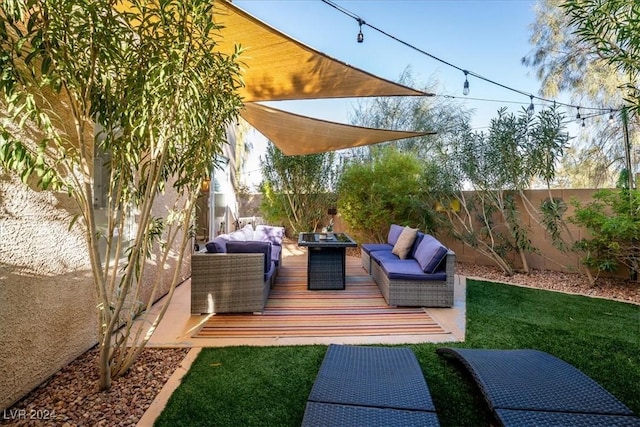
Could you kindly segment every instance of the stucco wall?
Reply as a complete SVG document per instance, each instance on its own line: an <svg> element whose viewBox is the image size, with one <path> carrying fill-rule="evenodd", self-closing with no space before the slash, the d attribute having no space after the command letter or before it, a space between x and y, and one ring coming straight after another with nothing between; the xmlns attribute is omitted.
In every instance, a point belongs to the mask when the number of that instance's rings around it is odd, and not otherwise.
<svg viewBox="0 0 640 427"><path fill-rule="evenodd" d="M0 409L6 408L55 372L95 344L97 340L97 324L95 312L95 300L85 242L82 231L77 227L69 231L69 225L74 212L74 204L65 194L33 191L14 178L0 174L0 344Z"/></svg>
<svg viewBox="0 0 640 427"><path fill-rule="evenodd" d="M74 202L65 194L33 191L13 177L0 174L0 343L0 411L9 407L64 366L98 342L96 298L83 230L78 223L69 231L69 224L77 209ZM165 264L161 264L160 252L157 246L146 267L146 279L142 285L140 300L147 302L151 296L156 273L160 272L160 284L153 299L157 300L168 292L174 272L178 266L178 250L173 250ZM157 198L154 208L156 215L164 214L173 204L176 193L170 191ZM190 249L187 249L179 275L179 284L189 276Z"/></svg>
<svg viewBox="0 0 640 427"><path fill-rule="evenodd" d="M156 243L152 256L145 268L145 278L141 288L140 297L141 301L147 302L151 296L156 277L160 279L159 285L153 300L156 301L166 294L169 290L174 273L180 266L178 265L179 255L179 248L175 247L170 253L165 263L161 265L161 256L162 252ZM163 216L172 208L177 196L176 192L171 187L172 183L167 183L166 188L166 194L156 196L153 208L154 215ZM190 276L190 258L192 242L190 241L187 245L180 269L178 272L178 283L181 283ZM176 240L176 244L180 244L183 233L180 233Z"/></svg>

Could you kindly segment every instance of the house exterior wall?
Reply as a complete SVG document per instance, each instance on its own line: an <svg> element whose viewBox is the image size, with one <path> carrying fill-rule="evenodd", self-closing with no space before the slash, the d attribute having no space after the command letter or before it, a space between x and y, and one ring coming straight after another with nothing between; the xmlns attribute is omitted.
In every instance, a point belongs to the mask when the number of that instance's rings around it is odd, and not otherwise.
<svg viewBox="0 0 640 427"><path fill-rule="evenodd" d="M79 221L69 230L72 217L78 212L75 202L65 194L35 191L24 185L16 177L0 174L0 343L0 411L9 407L60 369L98 343L97 301L83 228ZM190 250L188 246L182 265L178 265L179 249L173 250L166 263L161 264L160 251L156 247L146 267L146 278L141 287L140 300L146 303L152 297L156 301L168 292L174 272L180 267L178 284L189 277ZM154 210L157 215L164 214L176 198L175 192L169 191L156 199ZM154 296L152 292L156 275L161 279Z"/></svg>
<svg viewBox="0 0 640 427"><path fill-rule="evenodd" d="M7 408L62 367L93 346L97 341L97 317L95 311L96 300L85 238L79 225L69 230L71 219L76 212L75 204L66 194L34 191L9 175L0 175L0 343L0 410Z"/></svg>
<svg viewBox="0 0 640 427"><path fill-rule="evenodd" d="M156 277L159 277L160 281L158 288L153 296L153 303L168 293L174 274L178 268L178 277L177 284L181 283L190 277L190 272L191 238L188 243L181 264L178 263L179 259L180 251L178 246L184 234L182 231L177 238L174 247L171 251L165 263L161 265L161 250L156 243L152 255L145 268L145 274L144 281L141 286L140 300L146 303L152 296L152 292ZM154 215L160 216L164 216L174 203L177 197L176 193L171 185L167 184L166 189L166 193L156 196L153 208Z"/></svg>

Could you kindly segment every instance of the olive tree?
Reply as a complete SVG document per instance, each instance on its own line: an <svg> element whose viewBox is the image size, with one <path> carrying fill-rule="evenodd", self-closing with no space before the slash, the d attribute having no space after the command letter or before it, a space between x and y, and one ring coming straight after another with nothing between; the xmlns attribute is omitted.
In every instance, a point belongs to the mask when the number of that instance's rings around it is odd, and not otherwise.
<svg viewBox="0 0 640 427"><path fill-rule="evenodd" d="M516 253L525 272L529 271L526 254L537 251L531 243L528 228L523 220L523 214L528 213L532 218L542 220L543 215L527 198L524 191L532 186L536 180L542 181L548 188L554 177L556 163L567 144L567 135L563 130L563 118L555 109L544 110L534 116L524 111L518 115L500 109L496 118L492 119L487 133L467 131L452 146L452 151L443 155L441 160L425 169L425 180L430 184L430 191L424 194L440 207L439 211L445 216L453 236L494 261L508 275L514 274L514 268L509 258L510 253Z"/></svg>
<svg viewBox="0 0 640 427"><path fill-rule="evenodd" d="M322 224L326 217L328 209L335 206L335 197L334 188L336 171L334 162L335 154L331 152L303 155L287 156L270 141L264 157L260 159L263 178L261 188L263 195L261 210L266 218L271 221L286 221L296 235L301 232L308 231L316 231Z"/></svg>
<svg viewBox="0 0 640 427"><path fill-rule="evenodd" d="M142 349L166 310L166 303L157 317L147 319L149 330L131 334L133 318L154 302L163 267L152 280L154 287L147 305L137 301L140 286L148 275L145 260L156 250L156 262L162 267L172 255L180 266L188 244L194 204L202 178L210 175L213 157L220 151L225 138L225 127L237 116L241 102L235 90L240 86L238 54L224 55L215 50L219 27L213 21L213 4L204 0L130 1L126 9L114 7L120 3L106 0L6 0L0 3L0 104L4 114L0 123L0 166L43 190L67 192L77 203L80 214L76 223L84 228L95 289L98 297L100 389L109 388L113 377L126 372ZM99 149L111 154L108 196L108 225L103 231L98 228L93 202L94 156ZM118 237L124 219L134 214L137 218L137 231L126 248ZM176 196L167 213L160 216L152 209L157 196L169 188ZM68 106L75 126L69 130L58 120L53 100ZM107 253L125 253L127 258L111 260L99 251L100 241L106 244ZM179 267L170 279L169 298L179 278ZM32 143L23 137L27 127L38 135ZM98 122L102 130L94 136L93 129Z"/></svg>
<svg viewBox="0 0 640 427"><path fill-rule="evenodd" d="M539 0L535 6L536 19L531 28L530 44L534 47L522 61L526 65L533 68L541 83L541 93L548 97L556 97L561 92L569 93L573 103L603 108L599 111L587 109L569 111L570 117L587 117L588 128L576 135L561 161L562 167L559 171L567 185L581 187L613 185L619 172L625 167L625 144L620 140L627 127L629 139L637 143L640 124L637 115L622 116L617 110L625 105L625 98L631 102L637 80L637 66L635 74L631 69L618 66L624 63L631 65L633 61L615 61L616 52L630 59L637 55L637 22L623 18L631 15L633 9L638 10L637 2L625 1L595 1ZM608 120L610 108L614 121Z"/></svg>

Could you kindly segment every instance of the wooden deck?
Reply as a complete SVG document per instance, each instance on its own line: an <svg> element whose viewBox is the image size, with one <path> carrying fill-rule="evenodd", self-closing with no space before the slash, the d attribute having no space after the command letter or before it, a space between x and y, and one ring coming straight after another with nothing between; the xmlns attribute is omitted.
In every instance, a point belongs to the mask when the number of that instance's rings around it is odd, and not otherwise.
<svg viewBox="0 0 640 427"><path fill-rule="evenodd" d="M306 275L307 263L306 250L299 248L294 242L283 246L283 265L263 314L204 315L194 316L190 314L190 280L177 288L164 317L151 336L148 347L219 347L240 345L263 346L330 344L401 344L435 342L457 342L463 340L465 326L464 279L456 279L456 300L454 308L400 308L387 306L377 286L362 267L360 258L347 256L347 270L346 289L333 291L307 291L306 286ZM162 300L152 308L152 312L160 311ZM139 322L137 327L144 328L145 334L149 325Z"/></svg>
<svg viewBox="0 0 640 427"><path fill-rule="evenodd" d="M196 341L200 339L219 340L235 339L279 341L283 339L319 343L342 341L379 342L383 336L386 341L406 341L408 336L412 337L411 341L424 337L449 333L422 308L401 308L388 306L375 283L362 267L358 257L347 257L346 290L316 291L307 290L307 262L306 255L285 256L282 267L263 314L223 314L210 316L192 337Z"/></svg>

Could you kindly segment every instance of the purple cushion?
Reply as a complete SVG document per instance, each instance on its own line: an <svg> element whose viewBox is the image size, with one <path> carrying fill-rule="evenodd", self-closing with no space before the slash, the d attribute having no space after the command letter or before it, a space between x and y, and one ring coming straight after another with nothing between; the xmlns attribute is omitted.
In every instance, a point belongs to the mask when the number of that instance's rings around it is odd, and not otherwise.
<svg viewBox="0 0 640 427"><path fill-rule="evenodd" d="M387 243L367 243L361 245L361 249L366 253L368 254L373 251L391 251L393 248L393 246Z"/></svg>
<svg viewBox="0 0 640 427"><path fill-rule="evenodd" d="M377 261L383 261L388 260L397 261L401 259L398 256L394 254L390 251L375 251L370 253L370 256L372 260Z"/></svg>
<svg viewBox="0 0 640 427"><path fill-rule="evenodd" d="M210 241L205 244L205 246L208 254L209 253L219 253L218 247L214 241Z"/></svg>
<svg viewBox="0 0 640 427"><path fill-rule="evenodd" d="M430 235L425 235L415 251L414 257L424 272L429 274L434 273L445 257L448 251L437 239Z"/></svg>
<svg viewBox="0 0 640 427"><path fill-rule="evenodd" d="M273 261L271 261L270 264L269 271L265 272L263 276L263 280L266 282L268 280L269 280L276 270L276 263Z"/></svg>
<svg viewBox="0 0 640 427"><path fill-rule="evenodd" d="M411 250L410 253L410 258L414 258L415 260L415 254L420 244L425 236L425 234L419 231L418 231L417 235Z"/></svg>
<svg viewBox="0 0 640 427"><path fill-rule="evenodd" d="M233 240L229 234L222 234L218 236L213 240L213 244L215 245L215 252L220 253L226 253L226 243L232 240ZM206 246L209 251L209 244L208 242Z"/></svg>
<svg viewBox="0 0 640 427"><path fill-rule="evenodd" d="M285 234L285 230L284 227L264 225L257 225L253 236L253 240L260 241L269 241L273 244L278 245L282 245L282 241Z"/></svg>
<svg viewBox="0 0 640 427"><path fill-rule="evenodd" d="M278 245L272 245L271 248L271 258L274 262L276 266L279 266L280 261L281 257L282 247Z"/></svg>
<svg viewBox="0 0 640 427"><path fill-rule="evenodd" d="M226 243L227 253L264 253L264 273L269 273L272 264L271 253L271 243L267 242L249 241L230 241Z"/></svg>
<svg viewBox="0 0 640 427"><path fill-rule="evenodd" d="M394 246L405 227L396 224L392 224L390 227L388 235L387 243L388 243L392 246Z"/></svg>
<svg viewBox="0 0 640 427"><path fill-rule="evenodd" d="M418 262L412 259L399 260L387 259L378 262L390 280L408 280L431 281L442 281L446 280L446 272L439 272L431 274L428 274L424 272Z"/></svg>

